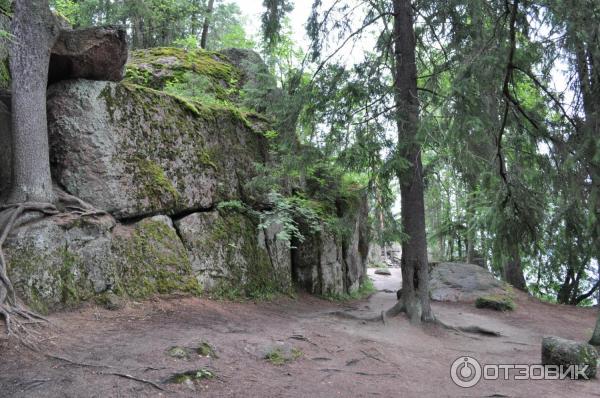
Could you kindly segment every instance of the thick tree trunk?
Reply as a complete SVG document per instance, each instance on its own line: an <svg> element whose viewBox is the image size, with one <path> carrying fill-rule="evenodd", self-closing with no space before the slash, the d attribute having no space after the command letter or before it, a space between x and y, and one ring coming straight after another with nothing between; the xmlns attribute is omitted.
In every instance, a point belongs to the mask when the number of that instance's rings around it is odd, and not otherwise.
<svg viewBox="0 0 600 398"><path fill-rule="evenodd" d="M511 246L510 251L510 260L506 263L504 271L505 280L513 286L518 289L527 292L527 288L522 268L520 252L518 245L516 243Z"/></svg>
<svg viewBox="0 0 600 398"><path fill-rule="evenodd" d="M200 45L202 49L206 49L208 33L214 7L214 0L209 0L206 14L202 30L201 41Z"/></svg>
<svg viewBox="0 0 600 398"><path fill-rule="evenodd" d="M13 175L10 202L52 202L53 195L50 171L46 111L46 90L48 78L48 69L51 49L59 34L59 28L46 0L15 0L14 5L14 12L12 20L12 31L14 38L10 50L10 68L12 80L12 143Z"/></svg>
<svg viewBox="0 0 600 398"><path fill-rule="evenodd" d="M592 337L590 341L590 344L597 346L600 346L600 312L599 315L596 325L595 330Z"/></svg>
<svg viewBox="0 0 600 398"><path fill-rule="evenodd" d="M430 321L434 319L430 306L429 291L429 275L426 238L421 149L417 137L419 125L419 104L417 94L417 74L415 58L415 49L416 45L411 4L411 0L393 0L394 16L395 72L395 100L397 108L396 118L398 130L398 153L408 161L409 167L397 171L400 182L401 198L401 214L403 230L410 238L402 244L402 298L407 314L412 321Z"/></svg>

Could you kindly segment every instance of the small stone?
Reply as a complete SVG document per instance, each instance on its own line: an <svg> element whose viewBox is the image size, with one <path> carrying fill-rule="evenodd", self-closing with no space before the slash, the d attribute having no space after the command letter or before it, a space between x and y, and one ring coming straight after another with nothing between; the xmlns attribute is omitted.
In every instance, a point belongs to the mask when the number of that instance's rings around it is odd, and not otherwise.
<svg viewBox="0 0 600 398"><path fill-rule="evenodd" d="M108 292L99 297L98 302L100 304L105 308L109 310L114 311L122 309L125 307L125 302L123 298L118 296L112 292Z"/></svg>
<svg viewBox="0 0 600 398"><path fill-rule="evenodd" d="M376 269L374 272L375 274L389 276L391 275L391 271L389 269L385 268L380 268L382 269Z"/></svg>
<svg viewBox="0 0 600 398"><path fill-rule="evenodd" d="M176 346L174 346L168 350L168 355L174 358L180 359L184 359L188 358L188 353L186 349L182 347Z"/></svg>

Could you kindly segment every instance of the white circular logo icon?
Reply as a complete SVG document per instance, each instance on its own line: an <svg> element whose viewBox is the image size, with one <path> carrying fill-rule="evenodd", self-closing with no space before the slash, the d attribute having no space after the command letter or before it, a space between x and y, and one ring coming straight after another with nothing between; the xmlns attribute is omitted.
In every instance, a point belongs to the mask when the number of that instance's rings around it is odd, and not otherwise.
<svg viewBox="0 0 600 398"><path fill-rule="evenodd" d="M471 357L466 356L456 359L452 364L450 373L452 381L457 385L464 388L474 387L480 380L482 376L482 368L478 361Z"/></svg>

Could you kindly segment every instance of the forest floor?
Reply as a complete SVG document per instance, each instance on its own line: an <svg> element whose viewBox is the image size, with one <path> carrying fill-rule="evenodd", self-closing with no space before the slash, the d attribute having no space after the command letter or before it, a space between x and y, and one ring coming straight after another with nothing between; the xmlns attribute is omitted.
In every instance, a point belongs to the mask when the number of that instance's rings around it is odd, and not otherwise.
<svg viewBox="0 0 600 398"><path fill-rule="evenodd" d="M473 388L461 388L451 382L450 369L453 360L468 354L483 363L506 364L539 364L542 335L553 335L584 341L591 335L597 314L596 310L553 305L519 294L516 311L504 313L479 309L467 304L434 303L433 308L438 317L448 324L475 324L500 331L501 338L461 334L435 326L420 327L411 325L404 316L389 319L387 323L369 323L333 316L331 312L375 313L394 304L397 296L393 292L399 285L399 269L390 276L373 275L378 292L366 300L341 303L332 302L302 294L295 299L281 298L268 302L227 302L188 297L162 297L139 303L131 302L123 310L111 311L91 305L77 310L55 314L49 317L53 324L42 347L45 352L64 359L52 358L6 342L0 344L0 397L7 397L361 397L365 396L440 397L448 396L491 397L577 397L600 396L600 380L582 381L481 381ZM207 370L215 377L179 384L165 382L176 372L192 371L195 375L199 369ZM217 357L198 355L194 350L204 342L213 347ZM282 365L280 354L273 354L270 361L264 358L265 353L277 351L274 347L282 349L278 353L293 353ZM177 359L168 354L174 345L185 349L171 352L189 357ZM154 382L156 386L137 380L131 380L128 376ZM76 365L66 360L88 365Z"/></svg>

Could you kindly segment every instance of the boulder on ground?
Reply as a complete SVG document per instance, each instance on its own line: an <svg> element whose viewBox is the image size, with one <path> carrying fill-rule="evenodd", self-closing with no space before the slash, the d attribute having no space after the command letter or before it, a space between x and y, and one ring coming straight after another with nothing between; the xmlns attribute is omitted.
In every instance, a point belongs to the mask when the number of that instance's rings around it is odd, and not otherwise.
<svg viewBox="0 0 600 398"><path fill-rule="evenodd" d="M190 257L192 270L205 291L225 296L243 296L258 297L281 291L283 286L289 288L288 277L283 275L291 273L285 251L281 246L271 245L273 237L270 233L269 250L265 241L259 242L257 223L248 216L232 210L224 210L194 213L175 222L177 228Z"/></svg>
<svg viewBox="0 0 600 398"><path fill-rule="evenodd" d="M112 249L121 287L128 296L135 298L144 298L156 293L168 293L179 291L199 294L202 290L192 271L191 265L187 252L176 231L170 218L165 216L155 216L140 221L132 225L117 225L113 231Z"/></svg>
<svg viewBox="0 0 600 398"><path fill-rule="evenodd" d="M294 280L300 287L313 294L326 295L337 295L345 293L344 278L344 272L345 268L344 263L341 240L334 233L323 226L321 232L312 234L307 234L304 241L295 243L292 253L293 275Z"/></svg>
<svg viewBox="0 0 600 398"><path fill-rule="evenodd" d="M14 230L3 246L8 266L8 273L20 297L35 310L44 313L50 310L91 298L92 296L117 288L119 280L114 264L111 249L111 230L115 225L115 221L109 216L80 218L67 215L57 215L29 223Z"/></svg>
<svg viewBox="0 0 600 398"><path fill-rule="evenodd" d="M175 215L180 213L212 208L219 201L243 198L243 182L252 179L255 163L265 163L267 145L264 136L254 131L247 117L235 108L216 105L193 104L165 93L128 84L74 80L56 83L48 89L48 117L52 172L56 181L70 193L121 219L161 214Z"/></svg>
<svg viewBox="0 0 600 398"><path fill-rule="evenodd" d="M273 219L273 222L266 222L267 226L259 229L258 236L258 244L260 248L266 251L270 259L273 269L274 279L282 292L290 291L292 287L292 277L291 250L289 240L284 239L280 236L283 231L283 225Z"/></svg>
<svg viewBox="0 0 600 398"><path fill-rule="evenodd" d="M52 49L51 54L48 79L50 84L58 81L81 78L93 80L114 81L123 80L125 67L127 60L127 48L126 33L123 28L110 26L79 29L68 29L62 30L57 41Z"/></svg>
<svg viewBox="0 0 600 398"><path fill-rule="evenodd" d="M389 276L391 275L391 271L387 268L379 268L374 271L375 274Z"/></svg>
<svg viewBox="0 0 600 398"><path fill-rule="evenodd" d="M440 263L433 266L430 273L430 290L432 299L438 301L463 301L472 302L483 296L510 296L510 293L505 283L495 278L490 272L483 268L473 264L455 263Z"/></svg>
<svg viewBox="0 0 600 398"><path fill-rule="evenodd" d="M587 368L584 373L589 378L595 377L597 369L599 357L598 353L592 345L585 343L564 339L559 337L549 336L551 337L544 337L542 343L542 365L556 365L561 366L577 365L581 368L587 365Z"/></svg>
<svg viewBox="0 0 600 398"><path fill-rule="evenodd" d="M132 225L119 225L110 215L87 217L78 217L67 213L28 222L25 226L17 228L9 236L3 247L8 265L8 273L19 296L35 310L44 313L95 298L97 302L111 308L123 305L116 296L128 296L134 298L145 298L157 293L170 293L176 291L200 293L200 286L192 271L188 255L169 218L163 215L142 220Z"/></svg>
<svg viewBox="0 0 600 398"><path fill-rule="evenodd" d="M379 267L383 262L382 253L382 249L380 245L372 241L369 245L367 261L368 266L374 266Z"/></svg>
<svg viewBox="0 0 600 398"><path fill-rule="evenodd" d="M366 269L369 244L368 202L365 196L360 195L354 198L346 198L346 200L338 202L338 214L342 214L342 222L348 226L348 231L342 235L342 249L345 266L345 279L344 284L346 294L358 290L366 277Z"/></svg>

